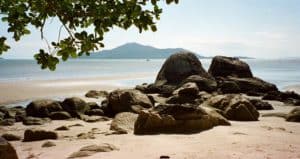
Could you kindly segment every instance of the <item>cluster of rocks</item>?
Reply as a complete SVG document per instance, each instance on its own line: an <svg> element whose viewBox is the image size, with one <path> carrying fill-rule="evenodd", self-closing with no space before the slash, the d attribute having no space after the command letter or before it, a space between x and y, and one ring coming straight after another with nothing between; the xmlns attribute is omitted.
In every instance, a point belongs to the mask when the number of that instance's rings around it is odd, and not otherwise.
<svg viewBox="0 0 300 159"><path fill-rule="evenodd" d="M10 108L4 106L0 107L0 125L6 126L10 126L17 122L23 122L24 125L42 125L53 120L66 120L76 118L89 122L103 121L107 121L109 119L104 116L103 110L97 103L93 102L86 102L82 99L77 97L73 97L69 98L66 98L63 102L50 99L42 99L33 101L26 106L26 108L20 106L16 107Z"/></svg>
<svg viewBox="0 0 300 159"><path fill-rule="evenodd" d="M166 60L158 74L155 82L151 84L146 84L138 85L133 89L118 89L109 93L104 91L89 91L85 96L91 98L104 98L101 105L91 102L86 102L78 97L67 98L63 101L50 100L48 99L32 101L26 108L20 107L9 108L5 107L0 107L0 125L12 125L16 122L23 122L24 125L40 125L53 120L64 120L74 118L80 119L88 122L105 121L111 117L113 118L110 129L117 134L133 133L142 135L146 134L169 133L194 133L209 129L219 125L230 125L229 120L244 121L255 121L259 120L259 114L258 110L272 110L274 106L262 100L276 100L297 106L300 106L300 95L294 92L280 92L275 85L253 76L250 68L248 64L236 58L220 56L214 57L208 71L203 68L201 63L197 57L192 53L186 52L181 52L172 55ZM37 130L26 130L25 134L24 141L28 141L46 139L56 139L58 134ZM299 122L300 118L299 108L296 108L288 114L283 115L287 121ZM94 147L99 148L95 145L89 150L83 150L70 156L70 158L80 155L88 155L94 152ZM255 98L249 98L249 96L258 96ZM68 130L64 126L61 130Z"/></svg>
<svg viewBox="0 0 300 159"><path fill-rule="evenodd" d="M220 56L214 57L207 73L204 69L200 62L193 53L177 53L168 58L162 67L156 79L155 83L149 85L145 84L136 86L136 89L146 94L153 103L163 104L163 107L171 107L175 105L178 107L182 106L186 104L199 106L196 108L207 108L214 109L214 114L218 113L229 120L248 121L254 121L258 120L259 114L257 110L272 110L273 108L271 104L260 99L251 99L245 96L256 96L261 97L266 100L277 100L292 105L299 106L300 96L294 92L282 92L277 89L276 85L265 81L256 77L254 77L248 64L236 58ZM140 128L140 125L145 125L146 119L154 113L157 118L157 123L165 124L162 120L170 121L170 119L160 117L156 114L161 114L155 106L147 114L144 110L139 115L139 117L136 123L136 128ZM295 121L295 111L292 111L289 116L294 116L293 120L286 120L289 121ZM165 116L171 115L175 119L177 118L173 115L169 113ZM138 121L145 122L138 125ZM162 131L166 130L158 130L158 132Z"/></svg>
<svg viewBox="0 0 300 159"><path fill-rule="evenodd" d="M116 115L118 120L124 119L123 123L119 122L115 122L112 128L124 132L130 132L134 120L134 134L141 134L168 133L190 133L197 132L211 128L218 125L231 125L228 120L247 121L257 121L259 117L259 110L272 110L273 106L267 102L260 99L281 101L295 106L299 105L299 95L294 92L280 92L275 85L253 76L250 68L248 64L236 58L217 56L213 58L212 63L207 73L203 68L201 63L194 54L187 52L180 52L172 55L166 60L158 74L156 80L153 84L147 84L137 85L134 89L116 90L109 93L104 105L106 114L112 117ZM127 119L124 114L119 116L118 114L124 112L130 112L138 114L137 118L129 114ZM295 117L296 111L289 113ZM256 98L250 98L247 96L256 96ZM286 120L289 121L298 121L296 120Z"/></svg>
<svg viewBox="0 0 300 159"><path fill-rule="evenodd" d="M10 126L14 124L15 122L19 122L23 121L23 120L26 115L26 113L24 107L20 106L16 106L16 107L9 108L5 106L0 106L0 125L5 126Z"/></svg>
<svg viewBox="0 0 300 159"><path fill-rule="evenodd" d="M32 101L25 109L22 107L16 107L12 108L0 107L0 125L13 125L14 122L23 122L24 125L40 125L53 120L64 120L73 118L77 118L88 122L105 121L110 117L114 117L118 114L124 112L131 112L137 114L134 130L139 128L144 129L145 124L139 124L139 122L153 122L151 120L158 120L148 127L153 130L151 126L164 127L176 126L182 122L189 123L190 120L194 121L200 119L202 123L206 117L209 123L210 119L216 117L215 114L219 114L224 120L254 121L258 120L259 114L257 110L269 110L273 109L272 105L259 99L249 99L244 95L255 96L259 96L266 100L278 100L293 105L300 105L300 95L293 92L280 92L275 85L253 76L250 68L248 64L236 58L220 56L214 57L208 71L203 68L201 63L197 57L192 53L186 52L181 52L172 55L167 59L160 70L154 83L138 85L133 89L118 89L111 92L91 90L85 96L91 98L104 98L100 106L94 102L87 102L77 97L67 98L63 101L59 101L47 99ZM111 128L123 132L123 127L119 128L115 125ZM184 118L177 118L178 112L182 113ZM157 130L157 132L169 132L169 130ZM225 123L215 123L209 125L221 125ZM128 117L129 122L134 118ZM127 119L123 114L122 118ZM155 123L163 125L153 125ZM175 133L180 130L174 130ZM168 126L163 124L171 124ZM166 110L172 110L171 112Z"/></svg>

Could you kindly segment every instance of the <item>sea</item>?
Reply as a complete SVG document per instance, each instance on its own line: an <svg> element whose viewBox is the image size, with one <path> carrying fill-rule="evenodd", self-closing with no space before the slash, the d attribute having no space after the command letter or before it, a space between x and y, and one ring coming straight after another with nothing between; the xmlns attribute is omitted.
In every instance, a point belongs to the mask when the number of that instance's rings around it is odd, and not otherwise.
<svg viewBox="0 0 300 159"><path fill-rule="evenodd" d="M70 60L66 62L61 62L55 71L42 70L35 60L5 59L0 59L0 82L31 80L67 79L80 78L114 76L124 76L131 74L149 73L151 75L144 78L134 78L123 80L111 80L112 84L128 86L134 86L143 83L153 83L157 74L165 60L166 59L92 59L84 59ZM242 59L249 64L253 74L257 77L275 84L281 89L288 85L300 84L300 59ZM199 59L206 70L208 69L212 59Z"/></svg>

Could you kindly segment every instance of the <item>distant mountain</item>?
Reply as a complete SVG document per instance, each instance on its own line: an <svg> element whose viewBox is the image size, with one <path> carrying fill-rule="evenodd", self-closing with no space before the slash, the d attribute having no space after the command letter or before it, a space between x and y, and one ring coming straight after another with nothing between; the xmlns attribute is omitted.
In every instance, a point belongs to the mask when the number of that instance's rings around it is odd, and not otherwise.
<svg viewBox="0 0 300 159"><path fill-rule="evenodd" d="M232 56L232 57L240 59L256 59L254 57L240 56ZM205 57L202 58L210 59L214 58L214 56L207 56Z"/></svg>
<svg viewBox="0 0 300 159"><path fill-rule="evenodd" d="M97 59L155 59L166 58L173 54L177 52L186 50L187 49L179 48L174 48L160 49L150 46L148 46L136 43L129 43L125 44L110 50L104 50L99 52L91 53L90 56L84 56L81 58L88 59L92 58ZM203 57L199 55L199 58Z"/></svg>

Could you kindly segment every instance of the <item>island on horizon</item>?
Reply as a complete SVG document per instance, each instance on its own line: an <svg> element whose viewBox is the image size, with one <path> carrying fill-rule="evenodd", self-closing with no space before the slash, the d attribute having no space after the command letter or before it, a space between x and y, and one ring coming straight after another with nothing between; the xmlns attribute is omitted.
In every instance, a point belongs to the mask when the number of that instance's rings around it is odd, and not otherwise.
<svg viewBox="0 0 300 159"><path fill-rule="evenodd" d="M212 57L203 55L189 50L184 48L166 48L162 49L147 45L139 44L141 43L132 42L130 43L126 43L122 45L112 49L91 53L90 56L82 56L81 59L165 59L169 57L171 55L177 52L187 51L195 53L196 56L201 59L210 59L214 57ZM252 57L238 56L234 56L241 59L253 59Z"/></svg>

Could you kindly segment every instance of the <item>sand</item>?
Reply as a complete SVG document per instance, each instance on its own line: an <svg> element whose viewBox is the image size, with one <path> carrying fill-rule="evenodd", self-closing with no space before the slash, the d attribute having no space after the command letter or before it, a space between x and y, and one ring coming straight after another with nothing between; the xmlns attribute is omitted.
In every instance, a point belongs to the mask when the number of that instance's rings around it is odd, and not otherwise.
<svg viewBox="0 0 300 159"><path fill-rule="evenodd" d="M29 142L14 141L10 143L16 148L19 159L25 159L29 158L36 159L64 159L74 152L78 151L82 147L93 144L108 143L118 146L119 150L115 151L95 154L85 159L99 158L104 159L158 159L163 155L170 156L171 159L198 159L202 158L217 159L237 158L256 159L300 159L300 123L286 122L283 118L275 117L260 117L259 121L251 122L244 122L230 121L232 126L217 126L212 129L195 134L185 135L176 134L168 135L166 134L137 136L133 134L113 135L105 135L105 133L110 132L109 127L111 121L91 123L87 123L80 120L68 121L54 121L41 126L25 126L21 123L17 123L12 126L0 127L0 134L7 133L11 133L23 136L24 130L32 128L39 128L52 131L59 126L80 123L84 127L72 127L67 131L57 131L59 135L59 140L50 140L55 142L56 146L42 149L41 145L48 140ZM122 86L110 85L109 81L117 78L108 77L106 78L82 79L43 81L28 81L13 83L0 83L0 91L1 103L8 103L12 101L53 96L59 96L82 95L90 89L107 90L115 89ZM260 111L261 114L273 112L282 112L286 113L295 107L286 105L280 102L269 101L275 108L275 110L267 111ZM91 131L94 128L98 129L95 131L95 139L77 139L76 137L79 133ZM300 85L286 88L289 90L299 91ZM146 75L138 75L131 77L117 77L120 79L144 77Z"/></svg>
<svg viewBox="0 0 300 159"><path fill-rule="evenodd" d="M80 120L68 121L54 121L42 126L25 126L18 122L15 126L3 127L0 128L0 133L8 132L23 136L24 130L28 128L37 127L47 130L53 130L58 127L64 125L70 125L80 123L84 127L72 127L67 131L57 131L60 137L58 140L50 140L55 142L56 146L42 149L41 145L48 140L32 142L25 142L17 141L11 142L16 149L20 159L30 158L28 157L43 159L64 159L74 152L78 151L81 147L93 144L108 143L112 144L118 147L119 151L98 153L85 158L117 159L121 158L140 159L158 159L162 155L170 156L171 159L177 159L222 158L270 159L293 159L300 158L300 142L299 138L300 134L300 123L286 122L284 119L276 117L260 117L258 122L243 122L231 121L232 126L217 126L212 129L195 134L183 135L176 134L170 135L163 134L157 135L149 135L137 136L132 134L116 135L105 135L109 130L109 125L111 121L92 123L86 123ZM276 110L268 111L261 111L261 113L270 112L288 112L294 107L290 106L284 106L279 102L271 102ZM76 135L83 132L91 131L92 128L97 128L95 139L76 139Z"/></svg>
<svg viewBox="0 0 300 159"><path fill-rule="evenodd" d="M82 96L90 90L111 90L119 88L125 88L129 86L120 85L115 81L122 80L127 80L143 78L148 77L153 77L155 74L149 73L139 74L132 74L121 76L110 76L104 77L86 78L70 79L48 80L33 80L9 82L0 82L0 105L3 105L13 103L17 103L20 101L35 99L40 98L51 98L71 96Z"/></svg>

